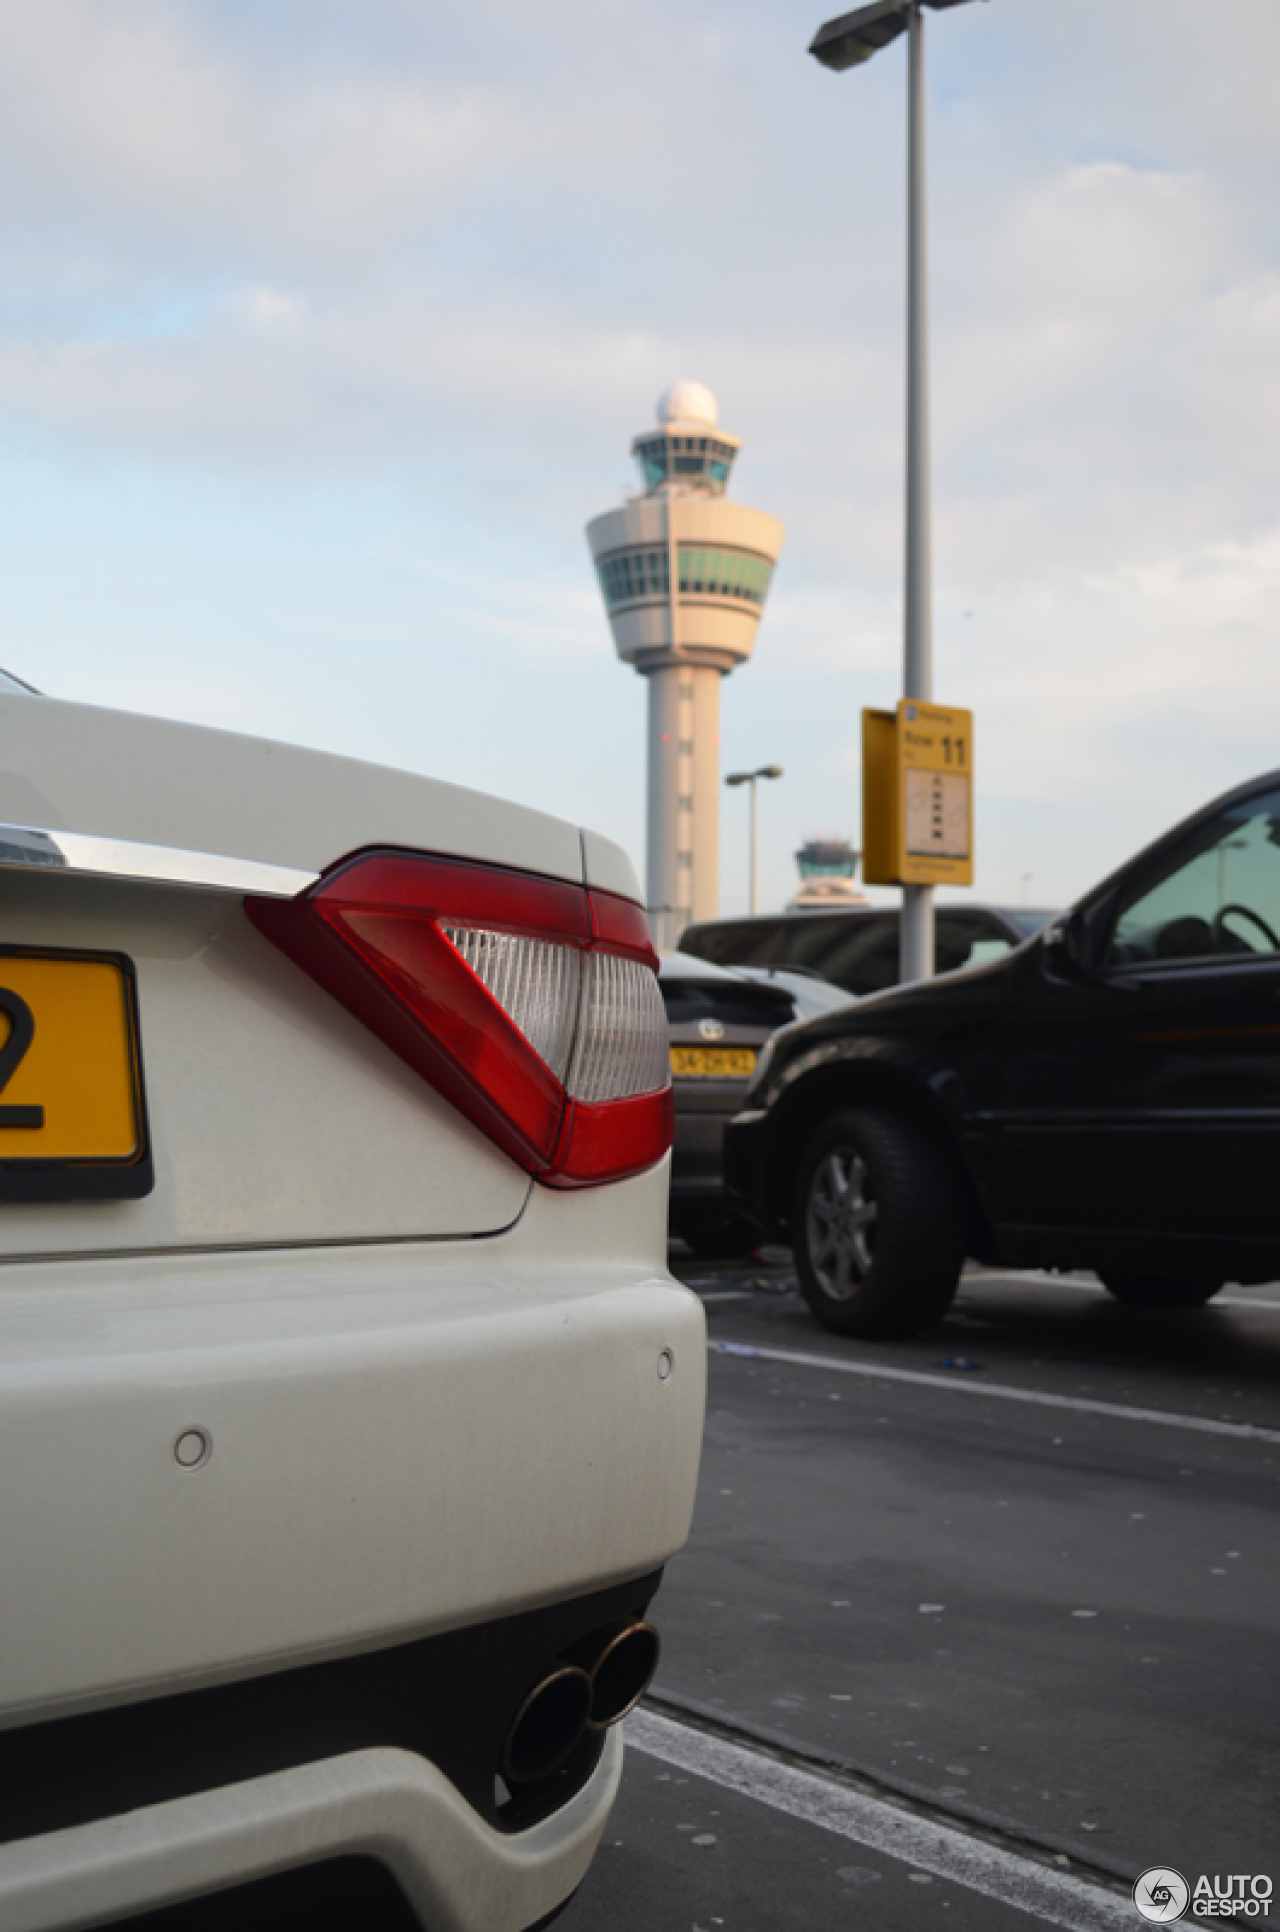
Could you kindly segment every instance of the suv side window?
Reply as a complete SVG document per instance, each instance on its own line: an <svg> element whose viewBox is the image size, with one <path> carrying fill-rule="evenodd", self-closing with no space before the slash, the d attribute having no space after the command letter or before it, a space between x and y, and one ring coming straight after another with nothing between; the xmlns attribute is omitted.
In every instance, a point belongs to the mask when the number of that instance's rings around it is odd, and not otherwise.
<svg viewBox="0 0 1280 1932"><path fill-rule="evenodd" d="M1166 861L1157 875L1146 875L1121 903L1103 963L1110 966L1199 959L1214 960L1280 954L1280 790L1242 801L1201 829L1192 842Z"/></svg>

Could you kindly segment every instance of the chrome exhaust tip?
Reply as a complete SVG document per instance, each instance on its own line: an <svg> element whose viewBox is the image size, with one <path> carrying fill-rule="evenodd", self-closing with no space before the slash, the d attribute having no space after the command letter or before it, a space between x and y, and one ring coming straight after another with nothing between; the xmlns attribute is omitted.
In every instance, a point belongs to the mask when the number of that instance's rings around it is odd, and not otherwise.
<svg viewBox="0 0 1280 1932"><path fill-rule="evenodd" d="M592 1728L605 1729L620 1721L634 1708L650 1685L658 1665L661 1645L657 1630L645 1621L634 1621L608 1633L590 1668L591 1703L588 1721Z"/></svg>
<svg viewBox="0 0 1280 1932"><path fill-rule="evenodd" d="M508 1732L501 1755L501 1775L511 1787L533 1783L559 1768L573 1751L587 1729L593 1702L592 1680L582 1667L563 1663L536 1684L523 1701Z"/></svg>

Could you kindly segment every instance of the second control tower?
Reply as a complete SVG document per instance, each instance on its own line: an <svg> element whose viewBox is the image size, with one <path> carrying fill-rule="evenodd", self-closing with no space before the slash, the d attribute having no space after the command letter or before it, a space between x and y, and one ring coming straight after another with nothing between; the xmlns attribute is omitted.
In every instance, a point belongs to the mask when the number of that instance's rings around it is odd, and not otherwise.
<svg viewBox="0 0 1280 1932"><path fill-rule="evenodd" d="M657 426L636 436L632 445L644 483L644 494L590 522L587 532L619 656L649 680L647 870L646 897L657 944L672 948L689 921L715 917L718 910L719 680L750 656L784 530L777 518L727 501L724 492L741 440L717 429L717 400L702 384L681 380L659 399Z"/></svg>

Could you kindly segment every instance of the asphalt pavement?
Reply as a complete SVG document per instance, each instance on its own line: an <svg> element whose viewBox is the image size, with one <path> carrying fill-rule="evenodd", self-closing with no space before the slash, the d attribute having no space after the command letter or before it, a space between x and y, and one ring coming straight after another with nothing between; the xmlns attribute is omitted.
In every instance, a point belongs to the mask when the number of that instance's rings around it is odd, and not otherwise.
<svg viewBox="0 0 1280 1932"><path fill-rule="evenodd" d="M695 1531L655 1604L665 1655L653 1697L631 1725L624 1788L596 1865L560 1924L565 1932L817 1932L829 1926L981 1928L1140 1925L1128 1891L1140 1871L1166 1861L1188 1875L1280 1874L1280 1692L1276 1680L1280 1545L1273 1528L1280 1463L1280 1287L1229 1290L1202 1311L1140 1311L1119 1307L1090 1279L969 1271L947 1323L910 1343L849 1342L818 1329L800 1300L784 1253L738 1267L673 1263L706 1302L711 1335L708 1429Z"/></svg>

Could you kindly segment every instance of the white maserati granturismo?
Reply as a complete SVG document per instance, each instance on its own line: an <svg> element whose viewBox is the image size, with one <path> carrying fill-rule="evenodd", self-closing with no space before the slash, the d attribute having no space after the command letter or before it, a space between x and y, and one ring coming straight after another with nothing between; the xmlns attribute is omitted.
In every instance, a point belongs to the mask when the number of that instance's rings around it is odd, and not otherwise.
<svg viewBox="0 0 1280 1932"><path fill-rule="evenodd" d="M126 1921L181 1925L192 1901L235 1928L415 1923L435 1932L517 1932L555 1916L587 1870L621 1775L620 1718L647 1686L658 1654L648 1606L691 1521L703 1408L702 1311L664 1266L672 1090L656 963L630 862L611 842L551 817L441 782L288 745L43 698L5 679L0 714L0 1922L10 1932Z"/></svg>

